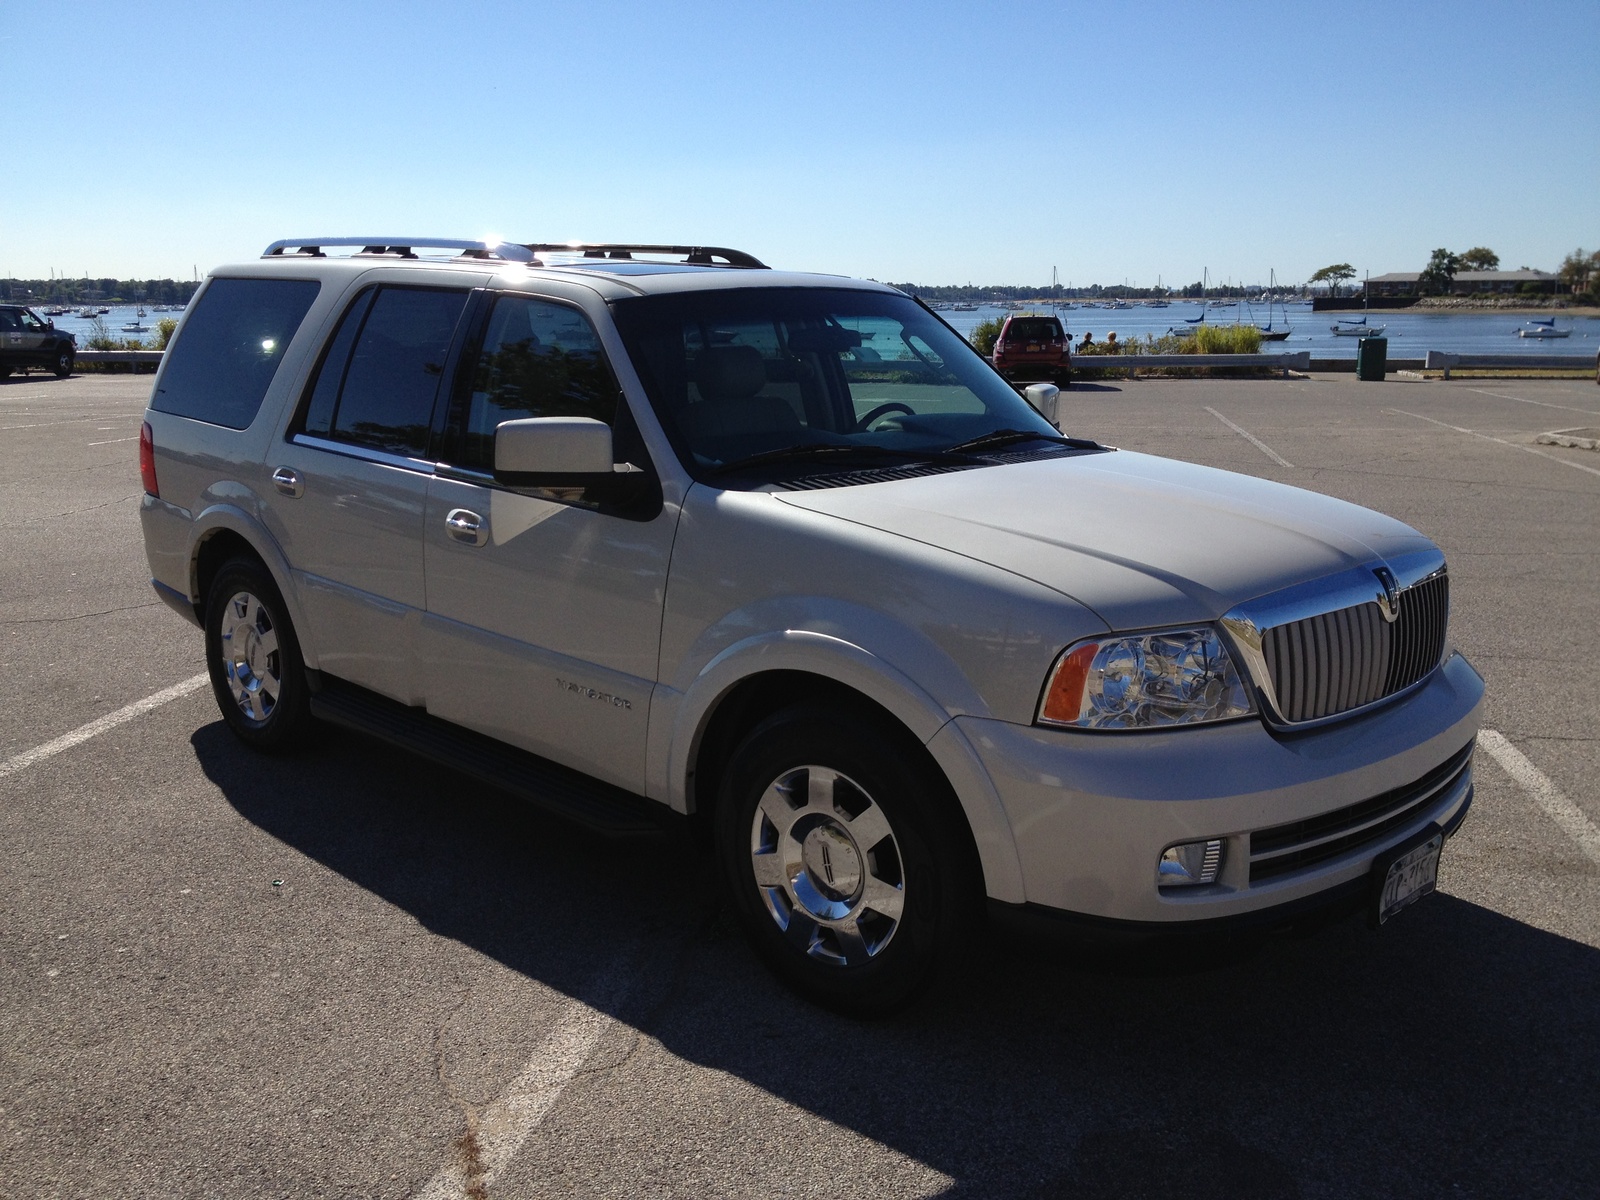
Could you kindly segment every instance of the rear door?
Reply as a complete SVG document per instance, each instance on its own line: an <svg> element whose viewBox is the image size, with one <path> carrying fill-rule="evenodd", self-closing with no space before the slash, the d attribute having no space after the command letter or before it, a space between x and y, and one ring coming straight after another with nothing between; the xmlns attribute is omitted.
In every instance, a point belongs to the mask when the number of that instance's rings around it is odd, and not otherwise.
<svg viewBox="0 0 1600 1200"><path fill-rule="evenodd" d="M428 455L434 414L456 336L470 293L467 289L380 284L367 288L348 306L303 399L287 440L273 449L267 463L274 485L273 523L291 565L321 669L410 705L422 703L416 665L420 619L425 606L422 551L423 517L434 463Z"/></svg>
<svg viewBox="0 0 1600 1200"><path fill-rule="evenodd" d="M472 361L464 363L428 496L424 535L427 597L422 650L429 711L627 788L643 792L646 722L656 674L664 593L677 509L654 505L614 512L575 491L532 493L497 486L492 479L494 430L501 421L540 416L585 416L612 424L616 459L653 469L590 320L575 304L525 295L501 294L489 297Z"/></svg>

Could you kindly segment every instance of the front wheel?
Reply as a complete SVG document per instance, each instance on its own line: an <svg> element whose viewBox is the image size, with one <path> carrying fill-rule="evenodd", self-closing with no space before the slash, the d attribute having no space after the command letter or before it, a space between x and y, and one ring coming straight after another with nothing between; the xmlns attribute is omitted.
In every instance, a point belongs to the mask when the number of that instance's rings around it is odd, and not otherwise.
<svg viewBox="0 0 1600 1200"><path fill-rule="evenodd" d="M716 818L718 853L730 903L759 956L790 986L824 1006L865 1016L890 1011L914 999L940 967L955 960L972 929L979 899L958 809L936 769L870 719L815 706L799 706L774 715L755 729L735 751L724 778Z"/></svg>
<svg viewBox="0 0 1600 1200"><path fill-rule="evenodd" d="M270 575L258 562L244 558L232 560L219 571L211 587L206 608L206 656L212 685L222 716L234 733L253 748L269 752L294 748L307 740L312 723L307 682L301 653L281 595Z"/></svg>
<svg viewBox="0 0 1600 1200"><path fill-rule="evenodd" d="M63 348L57 354L53 368L56 378L66 378L72 373L75 356L72 348Z"/></svg>

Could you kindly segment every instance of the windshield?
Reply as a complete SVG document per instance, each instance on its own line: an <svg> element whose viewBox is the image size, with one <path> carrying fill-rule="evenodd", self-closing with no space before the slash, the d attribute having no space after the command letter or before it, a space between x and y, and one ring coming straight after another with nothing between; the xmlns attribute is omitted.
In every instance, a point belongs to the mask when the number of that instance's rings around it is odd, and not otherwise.
<svg viewBox="0 0 1600 1200"><path fill-rule="evenodd" d="M991 369L959 335L905 296L847 289L775 288L696 292L617 301L612 308L632 359L675 448L692 474L728 486L751 485L778 475L841 470L938 456L988 434L1020 430L1021 437L1002 439L1009 453L1060 450L1058 433Z"/></svg>

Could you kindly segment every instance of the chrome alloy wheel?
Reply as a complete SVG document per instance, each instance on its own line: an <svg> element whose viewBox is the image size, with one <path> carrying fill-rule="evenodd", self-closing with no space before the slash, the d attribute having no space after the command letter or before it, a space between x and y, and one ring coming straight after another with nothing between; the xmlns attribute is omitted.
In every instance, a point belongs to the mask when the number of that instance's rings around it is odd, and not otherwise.
<svg viewBox="0 0 1600 1200"><path fill-rule="evenodd" d="M223 612L219 634L222 664L230 691L243 716L257 724L266 722L276 709L281 691L281 666L277 634L268 611L256 596L246 591L238 591L229 598Z"/></svg>
<svg viewBox="0 0 1600 1200"><path fill-rule="evenodd" d="M898 929L904 906L902 860L894 834L881 807L853 780L830 768L813 765L790 769L766 788L755 810L751 831L750 850L754 878L769 914L793 944L810 956L840 966L855 966L869 961L886 947Z"/></svg>

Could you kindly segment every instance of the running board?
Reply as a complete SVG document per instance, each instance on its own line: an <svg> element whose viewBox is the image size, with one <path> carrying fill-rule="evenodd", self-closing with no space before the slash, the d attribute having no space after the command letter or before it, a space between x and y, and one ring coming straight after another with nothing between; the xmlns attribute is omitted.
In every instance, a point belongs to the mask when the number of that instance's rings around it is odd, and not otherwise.
<svg viewBox="0 0 1600 1200"><path fill-rule="evenodd" d="M669 812L661 805L567 767L432 716L420 708L409 707L320 672L317 687L309 700L313 715L326 722L370 736L522 798L543 810L606 838L629 838L660 834L668 823Z"/></svg>

